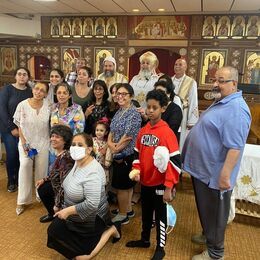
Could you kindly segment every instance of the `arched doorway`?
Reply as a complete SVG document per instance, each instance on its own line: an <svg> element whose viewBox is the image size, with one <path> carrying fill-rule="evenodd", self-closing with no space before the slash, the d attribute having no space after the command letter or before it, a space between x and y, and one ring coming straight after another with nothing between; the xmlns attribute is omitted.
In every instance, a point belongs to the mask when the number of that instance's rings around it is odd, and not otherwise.
<svg viewBox="0 0 260 260"><path fill-rule="evenodd" d="M160 72L173 76L174 74L173 67L176 60L181 57L179 54L166 49L161 49L158 48L154 49L146 49L134 54L129 59L129 81L131 80L133 76L138 74L140 69L140 65L139 58L142 54L148 51L150 51L154 53L158 58L159 62L159 66L158 68Z"/></svg>

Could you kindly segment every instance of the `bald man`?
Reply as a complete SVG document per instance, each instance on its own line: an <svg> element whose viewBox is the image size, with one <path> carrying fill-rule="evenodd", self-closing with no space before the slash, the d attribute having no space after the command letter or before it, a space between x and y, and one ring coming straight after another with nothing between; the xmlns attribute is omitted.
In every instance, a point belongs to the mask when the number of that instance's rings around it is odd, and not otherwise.
<svg viewBox="0 0 260 260"><path fill-rule="evenodd" d="M126 76L117 72L116 71L116 59L111 56L104 58L103 67L103 74L102 72L99 76L98 74L98 79L105 81L109 91L109 89L113 84L118 83L128 83L128 80Z"/></svg>
<svg viewBox="0 0 260 260"><path fill-rule="evenodd" d="M242 95L242 92L237 89L238 81L238 70L232 67L223 67L215 73L214 89L215 102L203 113L198 122L192 129L185 142L182 153L183 161L183 169L191 175L192 179L196 203L199 217L206 240L207 249L200 254L193 256L192 260L199 260L224 259L224 249L225 231L229 214L230 206L230 199L238 174L242 156L245 145L250 128L251 121L251 117L249 109Z"/></svg>
<svg viewBox="0 0 260 260"><path fill-rule="evenodd" d="M189 131L197 122L199 117L198 108L198 103L197 84L195 80L185 74L187 67L187 62L183 59L179 59L175 61L174 70L175 74L172 78L173 83L175 87L174 91L180 98L182 102L183 118L181 125L181 130L179 146L181 152L186 137Z"/></svg>

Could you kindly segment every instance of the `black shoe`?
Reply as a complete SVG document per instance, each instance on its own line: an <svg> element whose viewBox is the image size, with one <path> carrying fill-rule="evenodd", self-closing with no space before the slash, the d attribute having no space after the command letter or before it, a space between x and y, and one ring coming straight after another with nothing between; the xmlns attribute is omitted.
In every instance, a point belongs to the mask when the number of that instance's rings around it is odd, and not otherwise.
<svg viewBox="0 0 260 260"><path fill-rule="evenodd" d="M164 258L165 254L165 252L163 248L161 247L156 247L155 253L154 254L152 258L150 259L153 260L162 260Z"/></svg>
<svg viewBox="0 0 260 260"><path fill-rule="evenodd" d="M118 237L113 237L112 242L113 243L114 243L118 242L121 238L121 222L117 222L113 223L113 224L117 230L120 236Z"/></svg>
<svg viewBox="0 0 260 260"><path fill-rule="evenodd" d="M45 215L40 218L40 222L43 223L51 222L54 218L54 217L48 214L49 215Z"/></svg>
<svg viewBox="0 0 260 260"><path fill-rule="evenodd" d="M126 247L130 247L132 248L136 247L141 248L146 248L150 247L150 242L148 241L140 240L136 240L134 241L130 241L126 243Z"/></svg>
<svg viewBox="0 0 260 260"><path fill-rule="evenodd" d="M11 193L17 191L18 187L17 189L17 185L13 184L9 185L8 184L7 191Z"/></svg>

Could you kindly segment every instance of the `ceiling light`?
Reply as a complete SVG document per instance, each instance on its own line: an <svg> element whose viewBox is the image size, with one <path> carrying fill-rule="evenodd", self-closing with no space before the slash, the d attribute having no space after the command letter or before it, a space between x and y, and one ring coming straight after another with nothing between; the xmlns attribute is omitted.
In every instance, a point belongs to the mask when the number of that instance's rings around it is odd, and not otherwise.
<svg viewBox="0 0 260 260"><path fill-rule="evenodd" d="M163 8L158 9L159 12L164 12L166 10Z"/></svg>
<svg viewBox="0 0 260 260"><path fill-rule="evenodd" d="M134 9L131 11L135 12L139 12L141 10L137 9Z"/></svg>

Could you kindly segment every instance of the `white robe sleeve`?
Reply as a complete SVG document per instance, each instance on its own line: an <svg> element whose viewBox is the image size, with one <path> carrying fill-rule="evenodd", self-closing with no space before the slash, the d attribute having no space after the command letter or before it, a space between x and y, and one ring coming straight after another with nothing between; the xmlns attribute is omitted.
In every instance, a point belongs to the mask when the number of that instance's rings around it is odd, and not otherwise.
<svg viewBox="0 0 260 260"><path fill-rule="evenodd" d="M191 125L192 126L196 124L198 120L199 116L198 109L198 101L197 84L195 80L193 82L192 88L190 89L189 96L189 108L187 121L187 125Z"/></svg>

